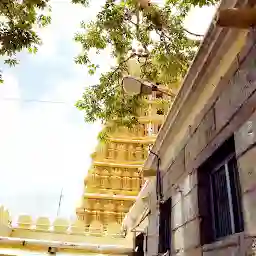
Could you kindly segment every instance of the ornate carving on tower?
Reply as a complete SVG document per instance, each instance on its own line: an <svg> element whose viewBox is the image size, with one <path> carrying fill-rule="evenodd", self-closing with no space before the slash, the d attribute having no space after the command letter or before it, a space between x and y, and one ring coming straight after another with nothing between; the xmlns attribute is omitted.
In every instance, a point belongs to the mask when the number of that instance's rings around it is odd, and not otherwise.
<svg viewBox="0 0 256 256"><path fill-rule="evenodd" d="M101 143L102 144L99 144L97 152L97 159L102 159L106 158L106 155L107 149L106 145L105 145Z"/></svg>
<svg viewBox="0 0 256 256"><path fill-rule="evenodd" d="M111 222L115 220L114 212L115 210L115 206L113 202L111 201L113 200L108 200L106 204L105 202L104 208L104 212L105 218L106 221Z"/></svg>
<svg viewBox="0 0 256 256"><path fill-rule="evenodd" d="M126 160L126 148L124 144L120 143L118 143L117 148L117 156L118 160L122 161L125 160Z"/></svg>
<svg viewBox="0 0 256 256"><path fill-rule="evenodd" d="M102 172L101 181L100 187L104 189L109 187L109 172L107 168L104 168Z"/></svg>
<svg viewBox="0 0 256 256"><path fill-rule="evenodd" d="M125 215L125 212L124 201L120 201L119 203L118 201L117 212L117 221L120 225Z"/></svg>
<svg viewBox="0 0 256 256"><path fill-rule="evenodd" d="M148 156L149 152L149 145L144 145L143 148L143 158L145 161Z"/></svg>
<svg viewBox="0 0 256 256"><path fill-rule="evenodd" d="M97 198L94 203L94 205L93 209L98 212L100 211L101 207L101 206L100 202Z"/></svg>
<svg viewBox="0 0 256 256"><path fill-rule="evenodd" d="M138 191L140 190L141 184L141 179L139 171L136 169L133 173L132 182L132 186L133 190Z"/></svg>
<svg viewBox="0 0 256 256"><path fill-rule="evenodd" d="M142 149L140 145L137 145L135 150L135 154L136 158L138 161L142 160Z"/></svg>
<svg viewBox="0 0 256 256"><path fill-rule="evenodd" d="M123 212L125 210L124 201L120 201L117 208L118 212Z"/></svg>
<svg viewBox="0 0 256 256"><path fill-rule="evenodd" d="M125 168L123 173L122 184L122 189L125 190L131 190L131 179L130 172L128 168Z"/></svg>
<svg viewBox="0 0 256 256"><path fill-rule="evenodd" d="M139 132L139 136L142 137L143 137L145 132L145 128L143 124L142 123L139 127L139 131L137 132Z"/></svg>
<svg viewBox="0 0 256 256"><path fill-rule="evenodd" d="M98 188L100 185L100 178L99 171L97 167L94 167L94 170L91 177L92 177L92 179L93 187L94 187Z"/></svg>
<svg viewBox="0 0 256 256"><path fill-rule="evenodd" d="M134 146L132 143L130 145L129 143L128 150L128 160L130 161L134 161L135 160L135 156L134 151L135 151Z"/></svg>
<svg viewBox="0 0 256 256"><path fill-rule="evenodd" d="M139 125L136 125L134 128L134 132L136 136L139 136Z"/></svg>
<svg viewBox="0 0 256 256"><path fill-rule="evenodd" d="M115 157L115 143L110 142L109 144L108 153L108 158L110 159L114 159Z"/></svg>
<svg viewBox="0 0 256 256"><path fill-rule="evenodd" d="M112 171L111 181L111 185L112 189L117 190L121 189L121 172L120 168L113 168Z"/></svg>

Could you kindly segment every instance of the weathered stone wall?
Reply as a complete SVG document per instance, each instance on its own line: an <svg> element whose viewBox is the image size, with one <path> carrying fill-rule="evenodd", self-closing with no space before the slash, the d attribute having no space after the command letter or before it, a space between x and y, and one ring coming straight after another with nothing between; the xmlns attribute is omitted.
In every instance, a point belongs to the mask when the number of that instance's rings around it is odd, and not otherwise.
<svg viewBox="0 0 256 256"><path fill-rule="evenodd" d="M256 255L256 250L255 246L256 236L256 111L251 116L240 128L235 134L236 148L236 152L238 160L239 175L240 177L242 198L245 229L246 243L246 247L249 255Z"/></svg>
<svg viewBox="0 0 256 256"><path fill-rule="evenodd" d="M187 134L182 137L179 143L166 139L170 146L175 144L176 148L180 148L173 158L174 152L161 150L161 159L165 159L162 165L162 177L164 197L166 199L172 196L172 255L185 256L204 255L204 256L241 255L252 255L252 248L253 238L256 237L256 149L255 145L256 139L256 114L253 114L256 108L256 87L255 62L256 56L255 31L248 36L245 46L237 54L232 64L226 74L216 86L216 88L205 104L205 106L196 117L193 125L187 128ZM210 245L200 246L200 217L198 211L197 178L197 169L231 134L235 134L236 151L238 159L239 170L242 187L242 198L244 209L245 232L231 236ZM149 228L153 230L153 226L156 230L155 238L150 237L147 255L151 256L156 255L158 242L157 238L158 228L157 222L158 216L158 211L155 200L151 200L150 206L151 212ZM167 162L168 156L172 159L172 163L168 165ZM151 198L155 192L153 191Z"/></svg>

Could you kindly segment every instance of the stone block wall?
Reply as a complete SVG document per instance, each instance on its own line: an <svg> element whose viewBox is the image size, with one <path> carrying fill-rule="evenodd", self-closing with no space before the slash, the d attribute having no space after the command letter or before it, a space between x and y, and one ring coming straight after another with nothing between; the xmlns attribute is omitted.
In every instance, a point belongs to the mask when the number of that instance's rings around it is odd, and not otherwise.
<svg viewBox="0 0 256 256"><path fill-rule="evenodd" d="M236 148L236 152L238 160L238 166L241 185L241 192L242 196L243 210L245 230L245 234L247 238L247 242L248 252L256 254L256 250L253 245L256 235L256 111L251 116L240 128L235 134Z"/></svg>
<svg viewBox="0 0 256 256"><path fill-rule="evenodd" d="M193 124L190 128L190 137L186 140L180 140L184 144L179 144L180 151L175 153L163 150L160 157L165 160L169 158L172 162L169 164L169 167L162 170L162 179L164 199L172 198L172 255L200 256L245 255L254 255L253 248L254 241L256 237L256 111L256 81L253 79L256 68L255 64L256 52L255 36L255 31L249 37L243 50L237 54L236 58L226 75L218 85L216 85L216 90L205 105L204 109L196 116ZM242 199L245 227L245 232L231 236L210 245L200 246L200 218L198 208L198 195L197 168L228 138L234 133L237 157L242 190ZM150 204L151 214L149 218L149 229L156 229L155 237L150 237L147 255L150 256L157 255L158 237L158 211L155 200L152 200ZM172 141L166 137L166 141L171 145ZM168 166L166 162L162 166ZM177 147L177 141L174 147ZM154 190L151 196L153 197Z"/></svg>
<svg viewBox="0 0 256 256"><path fill-rule="evenodd" d="M200 245L199 221L200 221L198 213L197 194L197 177L196 172L189 174L184 174L178 179L172 192L172 251L173 255L187 255L192 252L194 253L190 255L200 255L200 250L195 250Z"/></svg>

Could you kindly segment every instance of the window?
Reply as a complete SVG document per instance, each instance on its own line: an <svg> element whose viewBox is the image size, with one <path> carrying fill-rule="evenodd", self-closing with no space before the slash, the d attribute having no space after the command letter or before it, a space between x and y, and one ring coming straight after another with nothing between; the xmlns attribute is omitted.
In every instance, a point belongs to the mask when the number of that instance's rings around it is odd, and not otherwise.
<svg viewBox="0 0 256 256"><path fill-rule="evenodd" d="M162 204L160 204L160 208L159 231L159 245L158 249L159 253L165 253L168 251L170 251L171 245L171 216L172 202L170 197L169 199Z"/></svg>
<svg viewBox="0 0 256 256"><path fill-rule="evenodd" d="M202 219L201 222L201 244L205 244L213 242L223 237L243 231L243 222L241 206L240 187L235 151L234 138L232 136L198 169L198 181L199 189L198 194L199 208L199 212Z"/></svg>

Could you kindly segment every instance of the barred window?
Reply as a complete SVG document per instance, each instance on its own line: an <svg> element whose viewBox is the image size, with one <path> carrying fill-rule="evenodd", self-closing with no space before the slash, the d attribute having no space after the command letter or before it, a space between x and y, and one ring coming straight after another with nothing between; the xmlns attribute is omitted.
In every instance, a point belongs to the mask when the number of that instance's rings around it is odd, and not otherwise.
<svg viewBox="0 0 256 256"><path fill-rule="evenodd" d="M237 166L237 162L235 152L234 138L233 136L228 140L198 169L198 179L199 191L198 195L199 205L199 212L202 219L201 222L201 244L211 243L223 237L243 231L244 227L243 222L240 192L240 185Z"/></svg>

